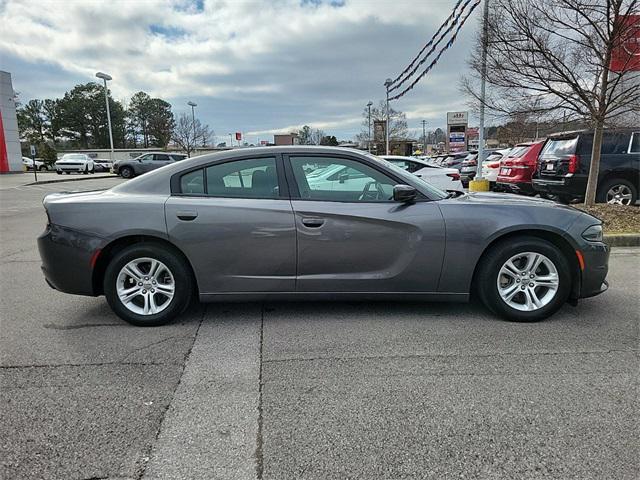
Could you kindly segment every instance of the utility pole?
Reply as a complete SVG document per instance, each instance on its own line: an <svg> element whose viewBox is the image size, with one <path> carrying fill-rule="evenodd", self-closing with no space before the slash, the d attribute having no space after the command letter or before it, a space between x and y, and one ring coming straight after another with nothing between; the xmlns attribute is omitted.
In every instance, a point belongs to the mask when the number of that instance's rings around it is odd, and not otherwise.
<svg viewBox="0 0 640 480"><path fill-rule="evenodd" d="M371 107L373 104L372 100L367 103L368 113L368 139L367 143L368 148L368 152L371 153Z"/></svg>
<svg viewBox="0 0 640 480"><path fill-rule="evenodd" d="M480 118L479 124L477 173L473 184L470 183L470 189L478 191L489 191L489 185L487 181L482 178L482 165L484 158L484 145L485 111L486 89L487 56L488 40L488 27L489 5L489 0L484 0L484 6L482 30L482 45L481 68Z"/></svg>
<svg viewBox="0 0 640 480"><path fill-rule="evenodd" d="M386 88L386 119L385 134L386 146L385 155L389 155L390 151L389 150L389 131L390 123L389 100L389 89L393 81L388 77L384 83L384 85Z"/></svg>

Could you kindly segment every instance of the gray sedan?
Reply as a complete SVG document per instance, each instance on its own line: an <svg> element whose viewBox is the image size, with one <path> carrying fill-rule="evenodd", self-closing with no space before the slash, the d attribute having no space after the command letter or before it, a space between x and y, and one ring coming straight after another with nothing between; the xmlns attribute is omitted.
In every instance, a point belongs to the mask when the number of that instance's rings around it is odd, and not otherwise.
<svg viewBox="0 0 640 480"><path fill-rule="evenodd" d="M118 174L124 178L128 179L159 168L174 162L186 159L188 157L184 154L161 152L153 152L143 154L130 160L122 160L114 162L112 166L113 173Z"/></svg>
<svg viewBox="0 0 640 480"><path fill-rule="evenodd" d="M175 163L103 192L49 194L43 201L49 221L38 241L44 275L52 287L66 293L95 296L104 294L115 313L133 325L161 325L177 317L195 296L202 301L256 300L373 300L467 301L474 292L494 314L516 321L537 321L549 316L564 304L605 291L609 248L603 243L601 222L588 214L550 201L503 194L446 194L384 160L359 151L338 148L292 146L238 150L206 155Z"/></svg>

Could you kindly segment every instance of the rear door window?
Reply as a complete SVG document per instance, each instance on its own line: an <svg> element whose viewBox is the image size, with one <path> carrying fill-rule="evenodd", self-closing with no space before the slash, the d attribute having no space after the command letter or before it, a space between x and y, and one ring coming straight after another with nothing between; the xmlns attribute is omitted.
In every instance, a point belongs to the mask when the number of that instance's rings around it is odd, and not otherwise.
<svg viewBox="0 0 640 480"><path fill-rule="evenodd" d="M628 152L631 153L640 153L640 132L634 132L631 139Z"/></svg>
<svg viewBox="0 0 640 480"><path fill-rule="evenodd" d="M578 140L578 137L567 139L550 139L545 145L541 153L541 156L550 155L560 156L563 155L570 155L575 153Z"/></svg>

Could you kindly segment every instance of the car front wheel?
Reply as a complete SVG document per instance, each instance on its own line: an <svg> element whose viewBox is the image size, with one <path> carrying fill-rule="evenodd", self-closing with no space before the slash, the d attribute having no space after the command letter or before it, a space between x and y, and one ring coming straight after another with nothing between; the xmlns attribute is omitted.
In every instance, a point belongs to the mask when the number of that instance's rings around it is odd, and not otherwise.
<svg viewBox="0 0 640 480"><path fill-rule="evenodd" d="M118 316L129 323L139 326L156 326L169 323L187 307L192 294L192 277L184 260L162 246L149 243L143 243L130 246L118 253L110 262L106 270L104 280L104 292L110 307Z"/></svg>
<svg viewBox="0 0 640 480"><path fill-rule="evenodd" d="M560 249L548 241L534 237L528 238L524 237L508 242L503 242L491 247L491 251L487 252L481 262L476 280L481 300L491 311L508 320L523 322L530 322L542 320L553 314L567 301L571 288L571 277L569 263Z"/></svg>
<svg viewBox="0 0 640 480"><path fill-rule="evenodd" d="M123 178L128 179L133 177L134 176L134 172L132 168L130 167L123 167L121 168L120 169L120 174L122 177Z"/></svg>

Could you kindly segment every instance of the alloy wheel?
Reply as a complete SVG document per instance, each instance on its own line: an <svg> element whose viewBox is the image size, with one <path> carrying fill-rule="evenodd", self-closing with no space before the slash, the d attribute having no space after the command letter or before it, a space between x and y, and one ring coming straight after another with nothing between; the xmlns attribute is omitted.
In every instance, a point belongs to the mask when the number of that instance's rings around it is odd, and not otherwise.
<svg viewBox="0 0 640 480"><path fill-rule="evenodd" d="M631 189L627 185L621 184L612 186L607 192L606 195L606 202L609 204L630 205L633 195Z"/></svg>
<svg viewBox="0 0 640 480"><path fill-rule="evenodd" d="M139 315L152 315L160 313L170 305L175 293L175 283L173 274L165 264L153 258L144 257L132 260L122 267L116 279L116 288L118 297L124 306L130 311Z"/></svg>
<svg viewBox="0 0 640 480"><path fill-rule="evenodd" d="M500 297L509 307L522 311L534 311L543 308L553 300L559 288L559 277L557 269L553 262L545 255L535 252L523 252L513 256L503 264L499 272L497 280L497 286Z"/></svg>

